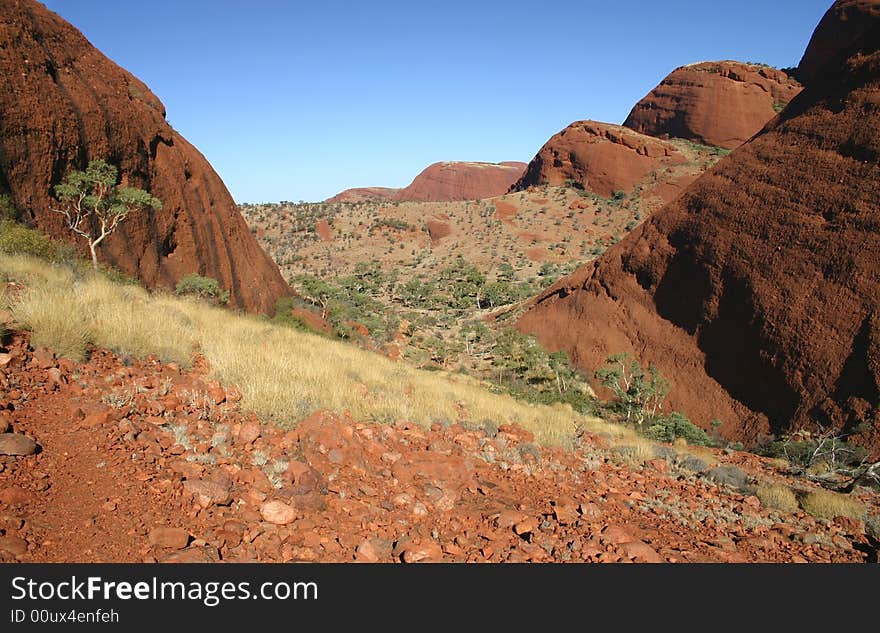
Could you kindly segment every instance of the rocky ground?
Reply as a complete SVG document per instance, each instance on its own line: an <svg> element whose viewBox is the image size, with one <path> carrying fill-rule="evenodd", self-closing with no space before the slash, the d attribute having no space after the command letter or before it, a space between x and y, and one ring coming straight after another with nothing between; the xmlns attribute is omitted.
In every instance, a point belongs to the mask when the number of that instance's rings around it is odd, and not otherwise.
<svg viewBox="0 0 880 633"><path fill-rule="evenodd" d="M360 422L340 413L318 412L289 430L267 425L238 409L238 391L209 380L205 366L188 370L156 360L134 361L97 349L84 365L57 358L47 349L29 350L26 339L17 336L1 356L0 479L0 562L243 561L705 562L855 562L875 559L861 522L850 519L818 520L804 513L786 514L763 507L749 489L754 476L783 478L768 462L744 453L717 451L703 459L666 445L643 464L630 463L601 436L583 435L574 450L535 446L529 433L516 427L467 429L457 424L426 429L402 422L392 425Z"/></svg>

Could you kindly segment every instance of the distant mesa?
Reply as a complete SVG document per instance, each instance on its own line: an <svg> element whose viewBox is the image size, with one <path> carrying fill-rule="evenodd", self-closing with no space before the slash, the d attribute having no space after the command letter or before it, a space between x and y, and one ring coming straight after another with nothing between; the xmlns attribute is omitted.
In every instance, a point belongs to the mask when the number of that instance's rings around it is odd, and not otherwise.
<svg viewBox="0 0 880 633"><path fill-rule="evenodd" d="M616 191L629 192L652 172L664 167L683 164L688 159L671 143L637 133L629 129L616 125L587 120L573 123L551 138L528 165L522 177L510 189L515 191L534 186L574 184L578 187L604 197L609 197Z"/></svg>
<svg viewBox="0 0 880 633"><path fill-rule="evenodd" d="M656 137L686 139L700 144L732 149L739 146L754 135L801 91L802 87L796 80L783 71L767 66L730 61L692 63L678 68L634 106L623 125L637 132Z"/></svg>
<svg viewBox="0 0 880 633"><path fill-rule="evenodd" d="M192 272L217 279L230 293L230 304L247 310L266 312L289 290L278 269L253 238L226 187L204 157L166 122L164 106L146 85L103 55L75 28L34 0L0 0L0 150L0 193L10 194L25 220L53 237L74 242L74 237L62 224L61 217L48 210L51 190L72 169L83 169L90 159L107 159L118 167L125 183L148 190L164 202L162 211L135 213L100 248L102 260L143 281L148 286L172 286L182 277Z"/></svg>
<svg viewBox="0 0 880 633"><path fill-rule="evenodd" d="M375 187L348 189L330 198L325 202L398 201L414 201L437 202L480 199L494 197L505 193L522 174L526 167L525 163L510 161L498 163L446 161L432 164L420 173L409 186L402 189Z"/></svg>
<svg viewBox="0 0 880 633"><path fill-rule="evenodd" d="M707 429L712 419L722 420L721 432L729 439L752 443L818 422L826 428L851 433L880 457L880 211L877 204L880 159L880 3L858 3L863 10L849 13L850 1L837 2L820 25L805 57L807 86L778 117L694 182L679 198L661 209L604 255L544 292L518 322L522 330L535 333L550 350L566 350L578 365L588 370L597 369L608 355L625 351L656 367L673 384L668 403ZM829 33L845 33L852 39L835 43L834 61L823 63L819 54Z"/></svg>

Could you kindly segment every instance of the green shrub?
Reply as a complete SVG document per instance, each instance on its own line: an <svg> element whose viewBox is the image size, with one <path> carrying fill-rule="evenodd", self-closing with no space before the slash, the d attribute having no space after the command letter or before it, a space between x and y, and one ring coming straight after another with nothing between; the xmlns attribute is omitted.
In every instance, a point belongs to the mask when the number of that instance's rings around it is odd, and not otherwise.
<svg viewBox="0 0 880 633"><path fill-rule="evenodd" d="M15 221L17 218L17 211L11 199L8 195L4 194L0 196L0 220L6 220Z"/></svg>
<svg viewBox="0 0 880 633"><path fill-rule="evenodd" d="M683 438L691 445L709 446L713 443L704 430L692 423L685 415L676 411L664 417L656 418L654 422L646 431L647 436L658 441L667 442L672 442L679 438Z"/></svg>
<svg viewBox="0 0 880 633"><path fill-rule="evenodd" d="M226 304L229 299L229 291L223 290L217 280L209 277L204 277L193 273L185 276L176 284L175 288L176 294L196 296L205 299L211 299L221 304Z"/></svg>
<svg viewBox="0 0 880 633"><path fill-rule="evenodd" d="M75 249L70 245L54 241L40 232L10 220L0 220L0 251L10 254L28 255L54 263L71 262L76 259Z"/></svg>

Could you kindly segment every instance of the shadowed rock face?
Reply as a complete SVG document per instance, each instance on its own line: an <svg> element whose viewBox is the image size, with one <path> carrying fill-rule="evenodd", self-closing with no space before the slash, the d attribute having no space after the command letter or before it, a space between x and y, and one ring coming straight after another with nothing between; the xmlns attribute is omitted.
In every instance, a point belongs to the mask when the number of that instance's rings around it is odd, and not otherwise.
<svg viewBox="0 0 880 633"><path fill-rule="evenodd" d="M584 369L596 369L610 353L630 352L644 363L654 363L673 385L668 403L705 427L711 419L721 419L725 436L749 442L815 421L838 430L868 429L858 437L880 455L880 211L877 203L880 161L880 20L862 15L861 37L816 76L775 121L697 180L681 197L666 206L595 262L540 295L518 324L552 349L565 349Z"/></svg>
<svg viewBox="0 0 880 633"><path fill-rule="evenodd" d="M548 185L561 185L568 181L574 181L586 190L604 197L610 197L614 191L630 191L650 173L660 168L684 163L687 159L672 144L637 133L620 126L588 120L573 123L551 138L531 161L522 177L511 187L511 191L522 190L530 186Z"/></svg>
<svg viewBox="0 0 880 633"><path fill-rule="evenodd" d="M189 272L216 278L231 293L230 304L251 311L269 311L277 298L289 292L277 268L252 237L229 192L203 156L165 121L165 108L147 86L99 52L75 28L33 0L0 0L0 113L0 189L10 193L25 220L54 237L75 242L58 215L49 211L51 189L70 170L83 168L90 159L104 158L117 165L124 183L146 189L164 202L163 210L134 213L100 247L101 260L141 279L148 286L170 286ZM76 243L84 249L84 241L76 237Z"/></svg>
<svg viewBox="0 0 880 633"><path fill-rule="evenodd" d="M436 202L481 199L493 197L506 193L510 187L522 174L526 165L520 162L485 163L477 162L446 161L432 164L420 173L409 186L402 189L375 187L348 189L330 198L325 202L354 202L370 200L379 201L431 201Z"/></svg>
<svg viewBox="0 0 880 633"><path fill-rule="evenodd" d="M693 63L676 69L645 97L635 105L623 125L641 133L657 137L675 137L690 140L701 144L733 149L752 137L786 104L801 91L801 85L785 73L774 68L731 61Z"/></svg>
<svg viewBox="0 0 880 633"><path fill-rule="evenodd" d="M826 64L833 63L838 55L845 52L846 47L863 35L880 13L880 3L876 0L842 0L834 3L821 20L812 37L798 67L798 77L807 86L819 76Z"/></svg>

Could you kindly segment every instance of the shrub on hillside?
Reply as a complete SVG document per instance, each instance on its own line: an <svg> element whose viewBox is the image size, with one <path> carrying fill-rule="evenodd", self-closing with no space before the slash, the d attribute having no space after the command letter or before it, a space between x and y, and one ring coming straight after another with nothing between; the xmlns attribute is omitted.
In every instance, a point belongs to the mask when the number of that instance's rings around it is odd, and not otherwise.
<svg viewBox="0 0 880 633"><path fill-rule="evenodd" d="M204 277L193 273L185 276L176 284L175 290L177 294L195 296L204 299L212 300L225 305L229 299L229 290L223 290L217 280L209 277Z"/></svg>
<svg viewBox="0 0 880 633"><path fill-rule="evenodd" d="M653 439L664 442L672 442L679 438L683 438L691 445L711 446L713 442L704 430L691 422L686 416L679 412L675 411L668 415L658 418L646 429L646 435Z"/></svg>
<svg viewBox="0 0 880 633"><path fill-rule="evenodd" d="M54 263L71 262L75 260L75 251L72 246L52 240L44 234L8 219L2 219L0 223L0 251L10 254L28 255Z"/></svg>
<svg viewBox="0 0 880 633"><path fill-rule="evenodd" d="M17 211L9 195L4 194L0 196L0 220L8 220L15 221L17 218Z"/></svg>

